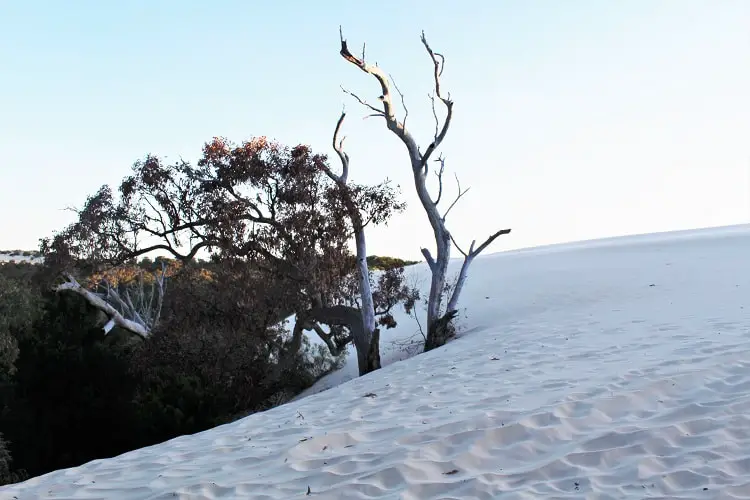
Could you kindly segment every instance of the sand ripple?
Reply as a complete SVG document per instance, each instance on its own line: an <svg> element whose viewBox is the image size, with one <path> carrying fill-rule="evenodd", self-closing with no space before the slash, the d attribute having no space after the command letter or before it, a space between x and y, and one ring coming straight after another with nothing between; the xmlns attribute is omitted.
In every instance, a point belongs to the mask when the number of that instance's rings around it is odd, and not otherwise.
<svg viewBox="0 0 750 500"><path fill-rule="evenodd" d="M300 498L347 499L401 498L406 499L537 499L541 498L634 499L750 499L750 303L745 311L750 270L737 271L738 253L747 261L749 237L737 237L710 255L708 242L698 241L681 254L662 253L662 246L626 250L641 253L636 265L609 247L602 256L593 252L578 264L558 254L478 260L472 284L477 313L474 332L440 349L388 367L366 377L212 430L37 478L0 490L0 499L289 499ZM529 288L498 304L486 299L496 287L492 266L496 265ZM603 270L615 262L624 269L619 277L602 278ZM550 282L532 281L532 271L517 271L527 258L534 272Z"/></svg>

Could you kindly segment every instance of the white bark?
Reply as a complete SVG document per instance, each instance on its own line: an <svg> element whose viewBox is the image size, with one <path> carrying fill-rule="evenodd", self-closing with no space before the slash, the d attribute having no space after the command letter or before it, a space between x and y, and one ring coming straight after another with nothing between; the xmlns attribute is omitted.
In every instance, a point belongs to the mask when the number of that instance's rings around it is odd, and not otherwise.
<svg viewBox="0 0 750 500"><path fill-rule="evenodd" d="M434 93L431 97L435 119L435 133L432 141L422 154L415 139L405 126L406 116L403 121L399 121L395 114L391 89L391 81L384 72L376 65L367 64L364 57L364 50L361 58L354 56L349 50L346 41L340 32L341 52L342 57L376 79L380 85L382 94L379 99L382 104L382 109L371 105L354 94L346 91L360 103L373 111L373 116L383 117L389 130L393 132L407 148L414 179L415 189L433 230L437 250L435 258L426 247L421 249L430 268L432 277L427 310L428 337L426 346L432 343L430 338L441 315L442 305L447 269L450 258L452 236L445 224L445 217L455 203L466 191L459 190L459 196L443 215L439 213L438 206L442 193L443 158L439 159L441 166L438 176L440 185L437 198L433 199L426 186L426 179L429 171L428 162L431 156L440 146L447 134L453 117L453 102L449 96L442 95L440 78L445 60L442 55L432 50L423 31L421 41L433 64ZM490 237L473 253L467 254L462 267L458 282L447 304L446 314L454 313L463 286L468 276L468 269L474 258L500 234L507 234L510 230L503 230ZM441 127L435 108L435 98L441 101L447 110ZM403 94L395 87L401 96L402 105L404 101Z"/></svg>
<svg viewBox="0 0 750 500"><path fill-rule="evenodd" d="M355 238L357 275L361 306L362 332L353 332L355 346L358 352L358 357L360 365L360 373L364 372L362 364L367 362L367 354L370 349L376 327L375 309L370 280L370 275L367 262L367 250L364 225L361 215L351 196L351 192L347 184L349 169L349 158L343 147L344 138L339 139L340 128L346 115L342 112L336 126L333 136L333 146L342 163L342 175L336 175L329 167L324 167L324 171L336 184L340 192L352 224Z"/></svg>
<svg viewBox="0 0 750 500"><path fill-rule="evenodd" d="M100 296L82 286L70 275L66 275L67 281L60 285L55 286L54 290L58 292L67 291L78 294L84 298L89 304L105 313L110 319L107 325L111 322L118 326L135 334L144 339L148 338L150 334L149 329L143 324L133 320L125 318L117 309L107 302Z"/></svg>
<svg viewBox="0 0 750 500"><path fill-rule="evenodd" d="M105 335L109 333L116 324L114 320L110 318L106 324L102 327L105 333Z"/></svg>
<svg viewBox="0 0 750 500"><path fill-rule="evenodd" d="M104 313L109 319L103 327L106 335L116 326L129 331L144 339L149 336L158 323L162 309L165 287L166 266L162 265L161 273L154 275L154 282L149 293L147 292L142 275L140 278L134 302L130 293L126 290L123 298L109 283L105 281L106 292L101 294L90 291L84 287L70 274L65 274L66 282L53 288L57 292L68 291L80 295L90 304Z"/></svg>
<svg viewBox="0 0 750 500"><path fill-rule="evenodd" d="M363 228L359 228L355 234L356 253L361 305L362 317L364 330L370 335L375 329L376 325L374 303L370 281L370 276L367 261L365 233Z"/></svg>
<svg viewBox="0 0 750 500"><path fill-rule="evenodd" d="M464 252L455 242L453 242L463 255L464 259L459 275L458 279L454 288L446 309L448 312L457 310L457 306L460 295L464 285L468 277L468 270L475 257L477 256L499 236L510 233L511 229L506 229L497 232L490 237L479 247L475 249L475 241L472 242L468 252Z"/></svg>
<svg viewBox="0 0 750 500"><path fill-rule="evenodd" d="M435 95L446 105L447 113L442 129L436 132L434 139L425 152L421 153L414 137L406 128L404 123L398 120L395 114L389 78L378 66L369 64L351 54L347 47L346 41L341 37L341 54L345 59L376 78L381 87L382 94L379 99L383 105L382 110L371 106L352 94L359 102L373 110L375 114L384 118L388 127L402 142L406 146L410 160L417 194L426 213L434 234L437 248L436 261L427 248L421 248L430 267L432 275L427 314L428 331L438 318L440 313L443 289L448 262L450 258L450 235L441 217L437 207L426 187L426 179L428 172L427 162L434 151L438 148L445 137L451 122L453 103L449 98L445 98L441 95L439 81L440 67L435 55L430 49L423 32L422 41L432 58L435 65Z"/></svg>

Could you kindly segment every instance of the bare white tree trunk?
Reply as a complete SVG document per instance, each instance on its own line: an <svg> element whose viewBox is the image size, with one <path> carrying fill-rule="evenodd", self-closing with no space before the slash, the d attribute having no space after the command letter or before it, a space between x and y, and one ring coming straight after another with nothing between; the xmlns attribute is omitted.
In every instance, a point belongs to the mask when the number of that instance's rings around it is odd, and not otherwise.
<svg viewBox="0 0 750 500"><path fill-rule="evenodd" d="M78 283L72 275L66 275L67 281L60 285L55 286L54 290L58 292L68 291L79 295L85 299L90 305L100 310L110 318L104 328L106 333L114 326L118 326L135 334L144 339L148 338L151 332L145 324L138 318L127 318L101 296L87 289Z"/></svg>
<svg viewBox="0 0 750 500"><path fill-rule="evenodd" d="M440 168L438 172L439 190L437 197L433 199L425 185L429 171L428 161L446 137L453 115L453 102L448 95L443 97L440 79L445 61L444 56L431 50L423 31L421 41L433 63L434 93L430 96L435 120L435 131L433 139L425 151L421 152L414 138L405 126L408 114L403 95L394 83L394 87L400 96L405 112L404 121L399 121L395 114L391 89L391 80L379 66L365 63L364 46L361 57L356 57L349 51L346 40L340 35L342 57L376 79L381 87L380 101L383 108L372 106L352 92L345 91L370 110L372 115L384 118L388 129L396 135L407 148L414 179L415 189L433 230L436 247L435 258L426 247L421 249L431 271L432 276L427 311L427 337L424 350L429 350L444 344L449 338L449 323L455 316L460 293L468 276L468 269L475 256L502 234L508 234L510 230L499 231L492 235L473 253L466 254L458 282L443 313L442 308L452 237L445 224L445 220L449 211L466 191L459 190L458 196L444 214L440 214L438 207L443 191L444 158L439 158ZM446 114L441 126L435 106L436 97L445 106Z"/></svg>
<svg viewBox="0 0 750 500"><path fill-rule="evenodd" d="M479 247L475 249L475 241L472 242L468 252L464 252L454 241L454 243L464 257L464 260L459 275L458 279L454 288L447 306L447 311L453 311L457 310L457 306L461 291L468 277L468 270L475 257L478 255L499 236L510 233L511 229L505 229L497 232L489 238Z"/></svg>
<svg viewBox="0 0 750 500"><path fill-rule="evenodd" d="M352 197L350 188L347 184L349 169L349 158L343 147L344 138L339 139L340 129L346 114L342 112L336 126L333 137L333 146L342 163L342 175L336 175L329 167L324 167L324 172L337 184L353 227L355 239L357 276L360 296L362 329L353 331L353 339L358 355L358 361L360 376L380 368L379 344L379 338L376 327L375 309L370 280L370 274L367 262L367 250L364 225L361 214Z"/></svg>
<svg viewBox="0 0 750 500"><path fill-rule="evenodd" d="M154 275L154 282L149 293L144 284L143 276L140 277L134 301L129 291L125 289L124 298L108 281L103 282L106 290L102 293L96 293L84 287L70 274L65 275L66 281L54 287L57 292L71 292L83 297L88 303L105 314L109 319L103 327L105 334L110 332L113 327L117 326L134 334L143 339L148 338L160 319L165 289L166 268L162 266L161 274Z"/></svg>
<svg viewBox="0 0 750 500"><path fill-rule="evenodd" d="M355 238L357 267L361 306L362 321L363 331L367 334L365 338L360 339L361 348L369 351L371 347L372 336L376 328L375 311L370 281L370 275L367 262L367 252L364 228L360 227L355 231Z"/></svg>

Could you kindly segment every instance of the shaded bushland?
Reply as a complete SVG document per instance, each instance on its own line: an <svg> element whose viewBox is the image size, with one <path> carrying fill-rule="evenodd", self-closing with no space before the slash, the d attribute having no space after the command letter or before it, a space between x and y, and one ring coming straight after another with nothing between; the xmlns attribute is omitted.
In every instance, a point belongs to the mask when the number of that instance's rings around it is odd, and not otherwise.
<svg viewBox="0 0 750 500"><path fill-rule="evenodd" d="M152 337L143 340L117 327L105 336L102 313L78 295L36 291L7 278L2 282L4 294L25 292L40 309L29 319L27 310L16 308L6 311L6 322L15 326L8 333L18 348L12 362L2 373L0 427L7 441L5 482L21 480L25 472L33 476L107 457L183 435L202 431L242 415L269 407L269 401L284 402L278 394L297 394L337 364L326 352L301 349L279 370L280 354L287 340L279 318L280 296L272 297L273 287L253 288L252 273L238 266L214 267L210 272L198 266L183 270L170 278L170 299L165 301L162 324Z"/></svg>

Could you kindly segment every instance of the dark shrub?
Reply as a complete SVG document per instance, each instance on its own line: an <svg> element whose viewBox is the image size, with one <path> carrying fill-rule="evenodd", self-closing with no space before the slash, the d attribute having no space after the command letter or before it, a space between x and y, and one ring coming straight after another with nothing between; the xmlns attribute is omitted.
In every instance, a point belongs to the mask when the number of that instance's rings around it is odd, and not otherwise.
<svg viewBox="0 0 750 500"><path fill-rule="evenodd" d="M23 471L13 471L11 467L12 459L8 448L8 444L0 432L0 486L19 482L27 479L28 475Z"/></svg>
<svg viewBox="0 0 750 500"><path fill-rule="evenodd" d="M110 457L131 449L132 435L132 402L136 380L129 374L128 353L117 345L105 345L103 331L96 324L96 314L78 296L50 294L46 299L43 316L33 324L31 331L19 340L20 354L16 362L17 371L7 409L2 419L2 426L11 442L11 452L17 466L35 475L58 469L79 465L93 459Z"/></svg>

